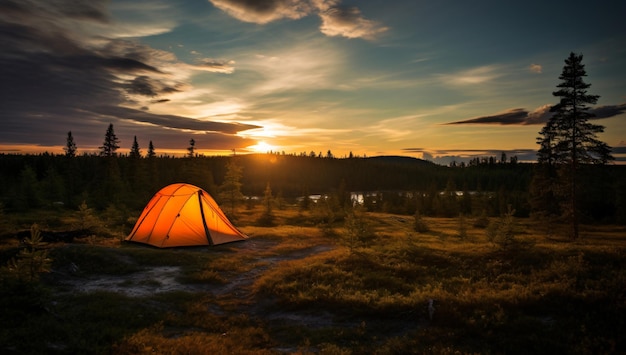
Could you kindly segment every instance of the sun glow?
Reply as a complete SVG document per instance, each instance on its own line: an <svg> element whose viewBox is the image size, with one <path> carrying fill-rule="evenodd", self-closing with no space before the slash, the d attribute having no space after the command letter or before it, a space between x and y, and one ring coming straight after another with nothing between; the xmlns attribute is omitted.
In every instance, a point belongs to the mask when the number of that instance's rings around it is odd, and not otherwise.
<svg viewBox="0 0 626 355"><path fill-rule="evenodd" d="M264 141L260 141L255 145L253 145L246 148L250 149L252 151L260 153L266 153L272 151L276 151L276 147Z"/></svg>

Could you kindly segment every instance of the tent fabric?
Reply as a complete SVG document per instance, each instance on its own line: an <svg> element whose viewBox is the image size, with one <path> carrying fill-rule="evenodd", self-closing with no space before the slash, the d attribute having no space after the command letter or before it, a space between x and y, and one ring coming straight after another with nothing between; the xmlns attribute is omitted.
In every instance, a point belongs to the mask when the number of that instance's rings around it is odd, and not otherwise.
<svg viewBox="0 0 626 355"><path fill-rule="evenodd" d="M199 187L183 183L176 183L163 188L155 194L146 206L126 240L149 244L160 248L207 245L214 245L243 240L249 238L234 227L210 195Z"/></svg>

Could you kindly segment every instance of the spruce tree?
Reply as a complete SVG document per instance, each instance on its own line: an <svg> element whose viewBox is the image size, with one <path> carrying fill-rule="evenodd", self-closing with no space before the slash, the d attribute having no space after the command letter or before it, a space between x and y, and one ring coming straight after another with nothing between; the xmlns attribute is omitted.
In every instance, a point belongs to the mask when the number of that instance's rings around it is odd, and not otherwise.
<svg viewBox="0 0 626 355"><path fill-rule="evenodd" d="M105 139L103 143L103 146L99 147L101 156L110 157L116 156L116 152L119 147L119 140L114 132L113 124L109 124L108 128L105 135Z"/></svg>
<svg viewBox="0 0 626 355"><path fill-rule="evenodd" d="M138 159L136 158L141 158L141 151L139 147L139 146L136 135L134 138L133 144L130 151L130 157L133 158Z"/></svg>
<svg viewBox="0 0 626 355"><path fill-rule="evenodd" d="M538 142L540 146L538 154L538 163L543 165L543 173L550 177L553 171L557 172L559 178L550 180L552 190L563 197L562 206L564 213L571 223L571 237L577 239L579 233L578 229L579 219L578 192L580 187L579 172L581 165L596 164L605 164L613 159L610 153L611 149L608 145L597 138L597 134L604 132L604 127L587 122L595 116L589 111L589 106L597 103L599 96L588 94L587 90L591 85L584 82L583 78L587 76L582 59L582 54L577 55L572 52L566 60L562 73L559 77L561 83L557 85L558 90L552 93L561 100L551 109L553 115L539 133ZM558 185L566 187L558 190ZM541 180L542 184L546 182L545 178ZM551 189L539 189L544 192Z"/></svg>
<svg viewBox="0 0 626 355"><path fill-rule="evenodd" d="M147 156L148 158L152 158L156 157L155 149L152 141L150 139L148 147Z"/></svg>
<svg viewBox="0 0 626 355"><path fill-rule="evenodd" d="M187 148L188 152L187 156L190 158L193 158L195 155L195 141L192 137L189 142L189 147Z"/></svg>
<svg viewBox="0 0 626 355"><path fill-rule="evenodd" d="M75 157L77 149L76 145L73 138L72 133L73 132L69 131L67 137L66 146L64 147L65 155L68 157Z"/></svg>

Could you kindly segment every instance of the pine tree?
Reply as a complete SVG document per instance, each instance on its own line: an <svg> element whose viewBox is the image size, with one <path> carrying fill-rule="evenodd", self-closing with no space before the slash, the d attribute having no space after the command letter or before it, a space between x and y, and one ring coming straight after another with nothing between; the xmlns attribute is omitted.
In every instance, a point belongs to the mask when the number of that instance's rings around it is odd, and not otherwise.
<svg viewBox="0 0 626 355"><path fill-rule="evenodd" d="M109 124L108 128L105 135L105 139L103 143L103 146L99 147L101 156L110 157L116 156L116 152L119 147L119 140L116 136L114 132L113 124Z"/></svg>
<svg viewBox="0 0 626 355"><path fill-rule="evenodd" d="M193 158L195 155L195 141L192 137L189 142L189 147L187 148L188 152L187 156L190 158Z"/></svg>
<svg viewBox="0 0 626 355"><path fill-rule="evenodd" d="M147 157L149 158L153 158L156 157L155 149L152 141L150 139L147 153Z"/></svg>
<svg viewBox="0 0 626 355"><path fill-rule="evenodd" d="M139 146L136 135L134 138L133 144L130 151L130 157L133 158L138 159L136 158L141 158L141 151L139 147Z"/></svg>
<svg viewBox="0 0 626 355"><path fill-rule="evenodd" d="M65 155L68 157L75 157L77 149L76 145L73 138L72 133L73 132L69 131L67 136L66 147L64 147Z"/></svg>
<svg viewBox="0 0 626 355"><path fill-rule="evenodd" d="M263 208L263 212L259 218L257 222L262 226L273 226L275 217L273 211L275 201L272 192L271 187L269 182L267 182L265 192L264 190Z"/></svg>
<svg viewBox="0 0 626 355"><path fill-rule="evenodd" d="M553 95L561 100L551 109L553 115L539 133L538 142L540 146L538 154L538 163L547 165L547 174L551 174L550 167L554 166L560 178L553 182L566 187L562 194L564 198L562 208L571 223L571 238L578 239L579 210L577 194L580 187L579 170L581 165L592 164L605 164L613 159L610 153L611 149L608 145L597 138L597 134L605 131L603 126L592 124L587 121L595 116L589 112L589 106L597 103L599 96L588 94L587 90L591 85L584 82L583 78L587 76L582 59L582 54L577 55L572 52L566 60L562 73L559 77L561 81ZM552 184L555 191L557 187Z"/></svg>
<svg viewBox="0 0 626 355"><path fill-rule="evenodd" d="M238 203L243 200L244 196L241 191L242 184L241 181L243 168L237 164L233 157L232 157L226 165L227 170L222 184L219 189L220 191L219 196L222 203L230 206L230 211L231 217L234 217L235 208Z"/></svg>

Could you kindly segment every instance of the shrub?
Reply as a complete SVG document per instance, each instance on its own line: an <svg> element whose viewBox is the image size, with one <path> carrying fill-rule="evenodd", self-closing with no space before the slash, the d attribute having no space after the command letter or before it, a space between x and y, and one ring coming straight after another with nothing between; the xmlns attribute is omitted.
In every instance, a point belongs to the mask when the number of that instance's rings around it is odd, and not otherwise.
<svg viewBox="0 0 626 355"><path fill-rule="evenodd" d="M489 225L489 219L485 210L483 210L480 216L477 217L474 221L473 226L476 228L487 228Z"/></svg>
<svg viewBox="0 0 626 355"><path fill-rule="evenodd" d="M370 225L367 220L363 207L357 206L348 212L345 218L345 222L346 232L344 240L352 253L355 248L362 246L366 247L374 236L374 233Z"/></svg>
<svg viewBox="0 0 626 355"><path fill-rule="evenodd" d="M31 236L24 240L26 247L18 253L18 255L10 260L7 267L10 274L14 275L19 281L33 282L39 280L39 274L50 271L52 260L48 256L48 251L42 248L45 246L37 223L31 226Z"/></svg>
<svg viewBox="0 0 626 355"><path fill-rule="evenodd" d="M459 224L458 229L459 227L458 236L462 239L466 239L468 235L467 232L467 222L465 216L462 214L460 214L458 218L458 222Z"/></svg>
<svg viewBox="0 0 626 355"><path fill-rule="evenodd" d="M517 228L514 215L515 211L509 204L507 212L498 219L488 225L486 232L488 240L503 249L509 249L516 241Z"/></svg>
<svg viewBox="0 0 626 355"><path fill-rule="evenodd" d="M415 214L414 215L414 230L419 233L424 233L429 231L430 229L422 217L419 210L416 210Z"/></svg>

